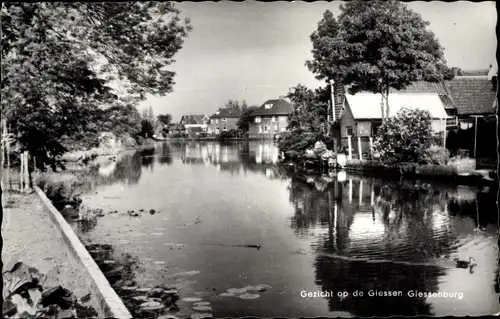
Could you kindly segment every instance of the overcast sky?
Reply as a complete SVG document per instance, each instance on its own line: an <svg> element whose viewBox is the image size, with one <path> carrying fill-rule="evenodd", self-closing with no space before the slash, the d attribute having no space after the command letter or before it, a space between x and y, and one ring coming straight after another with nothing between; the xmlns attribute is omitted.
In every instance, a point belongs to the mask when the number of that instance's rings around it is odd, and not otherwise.
<svg viewBox="0 0 500 319"><path fill-rule="evenodd" d="M171 113L175 122L184 114L195 113L212 113L229 99L246 100L249 105L260 105L268 99L276 98L287 93L289 88L299 83L314 88L322 85L304 65L305 61L311 58L311 44L309 36L315 29L324 11L328 9L338 16L340 2L292 2L271 2L267 3L249 1L241 3L231 2L184 2L176 4L183 16L191 19L193 30L185 41L184 47L177 53L172 70L176 72L174 92L164 97L150 97L142 106L152 106L156 114ZM494 62L497 41L495 33L496 17L495 1L476 3L462 1L454 2L435 2L412 2L407 5L430 23L430 27L444 48L444 54L449 66L457 66L463 69L484 69Z"/></svg>

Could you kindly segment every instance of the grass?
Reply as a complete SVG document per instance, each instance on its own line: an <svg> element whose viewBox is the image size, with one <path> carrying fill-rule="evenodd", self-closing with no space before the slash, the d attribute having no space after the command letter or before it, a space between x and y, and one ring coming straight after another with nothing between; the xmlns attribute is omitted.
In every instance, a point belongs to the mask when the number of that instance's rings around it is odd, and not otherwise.
<svg viewBox="0 0 500 319"><path fill-rule="evenodd" d="M56 173L52 172L46 172L42 173L34 173L34 183L43 190L47 196L57 207L65 203L75 203L77 204L81 202L79 198L84 191L87 190L90 185L90 179L83 174L64 172L60 172Z"/></svg>

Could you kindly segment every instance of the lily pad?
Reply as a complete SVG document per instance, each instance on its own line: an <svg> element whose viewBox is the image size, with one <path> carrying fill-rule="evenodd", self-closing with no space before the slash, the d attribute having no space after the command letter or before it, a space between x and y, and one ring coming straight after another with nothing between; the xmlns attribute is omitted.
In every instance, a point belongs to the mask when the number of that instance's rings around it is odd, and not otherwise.
<svg viewBox="0 0 500 319"><path fill-rule="evenodd" d="M198 302L194 303L194 306L197 307L202 306L206 306L210 305L210 302L204 301L200 301L202 302Z"/></svg>
<svg viewBox="0 0 500 319"><path fill-rule="evenodd" d="M227 290L229 293L238 294L245 293L247 290L246 286L245 288L231 288Z"/></svg>
<svg viewBox="0 0 500 319"><path fill-rule="evenodd" d="M182 301L187 302L199 302L203 300L201 298L193 297L186 297L188 298L183 298Z"/></svg>
<svg viewBox="0 0 500 319"><path fill-rule="evenodd" d="M105 260L104 259L103 264L114 264L117 263L113 260Z"/></svg>
<svg viewBox="0 0 500 319"><path fill-rule="evenodd" d="M156 233L152 233L151 235L156 236L161 236L165 233L159 232L154 232Z"/></svg>
<svg viewBox="0 0 500 319"><path fill-rule="evenodd" d="M192 308L194 309L192 310L199 311L212 311L212 307L208 306L196 306Z"/></svg>
<svg viewBox="0 0 500 319"><path fill-rule="evenodd" d="M248 286L245 288L249 291L255 291L262 292L267 290L273 287L263 284L259 284L261 285L252 286Z"/></svg>
<svg viewBox="0 0 500 319"><path fill-rule="evenodd" d="M135 296L131 298L135 301L142 302L146 302L150 299L146 296Z"/></svg>
<svg viewBox="0 0 500 319"><path fill-rule="evenodd" d="M222 293L218 296L225 297L236 297L237 295L233 293L227 292L223 292L225 293Z"/></svg>
<svg viewBox="0 0 500 319"><path fill-rule="evenodd" d="M162 315L157 318L158 319L177 319L179 318L173 315Z"/></svg>
<svg viewBox="0 0 500 319"><path fill-rule="evenodd" d="M136 291L141 292L147 292L151 291L152 288L139 288L137 289L136 290Z"/></svg>
<svg viewBox="0 0 500 319"><path fill-rule="evenodd" d="M158 265L162 265L167 263L164 261L155 261L154 263Z"/></svg>
<svg viewBox="0 0 500 319"><path fill-rule="evenodd" d="M260 295L256 294L255 294L246 293L241 295L238 297L245 300L256 299L260 297Z"/></svg>
<svg viewBox="0 0 500 319"><path fill-rule="evenodd" d="M195 313L190 316L191 319L195 319L212 318L213 316L213 315L209 313Z"/></svg>
<svg viewBox="0 0 500 319"><path fill-rule="evenodd" d="M163 307L165 306L160 303L155 301L149 301L140 305L140 309L141 308L144 310L157 310L165 308Z"/></svg>
<svg viewBox="0 0 500 319"><path fill-rule="evenodd" d="M135 286L125 286L120 288L123 290L129 291L133 290L137 290L139 288Z"/></svg>
<svg viewBox="0 0 500 319"><path fill-rule="evenodd" d="M177 294L178 292L178 290L172 289L168 290L166 290L165 289L164 294Z"/></svg>

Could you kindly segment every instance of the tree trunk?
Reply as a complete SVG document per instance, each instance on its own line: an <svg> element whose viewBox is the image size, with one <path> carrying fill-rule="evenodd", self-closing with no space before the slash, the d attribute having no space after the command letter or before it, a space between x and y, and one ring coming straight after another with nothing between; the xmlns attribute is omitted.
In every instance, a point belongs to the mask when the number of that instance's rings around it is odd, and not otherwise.
<svg viewBox="0 0 500 319"><path fill-rule="evenodd" d="M389 118L389 103L388 99L389 93L389 86L388 86L385 88L386 92L385 98L386 102L386 117Z"/></svg>
<svg viewBox="0 0 500 319"><path fill-rule="evenodd" d="M381 94L381 99L380 103L381 111L381 115L382 123L386 122L385 121L384 112L384 99L382 91Z"/></svg>

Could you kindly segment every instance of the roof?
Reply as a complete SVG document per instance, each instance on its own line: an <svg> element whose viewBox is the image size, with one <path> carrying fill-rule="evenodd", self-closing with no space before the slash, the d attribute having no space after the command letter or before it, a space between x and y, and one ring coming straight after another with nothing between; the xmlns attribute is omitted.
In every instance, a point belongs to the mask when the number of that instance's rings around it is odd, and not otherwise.
<svg viewBox="0 0 500 319"><path fill-rule="evenodd" d="M419 82L414 82L407 86L405 89L398 91L394 89L391 89L391 92L395 92L395 93L399 92L406 93L436 93L440 95L447 95L448 93L446 88L443 82L435 82L421 81L417 81Z"/></svg>
<svg viewBox="0 0 500 319"><path fill-rule="evenodd" d="M457 77L451 80L445 81L450 93L452 99L457 110L457 115L488 114L495 113L494 102L496 98L496 93L493 89L492 81L486 76L481 77Z"/></svg>
<svg viewBox="0 0 500 319"><path fill-rule="evenodd" d="M241 115L241 111L238 111L225 108L221 108L223 109L219 109L218 114L216 113L211 116L210 115L210 119L221 118L239 118Z"/></svg>
<svg viewBox="0 0 500 319"><path fill-rule="evenodd" d="M261 106L252 113L252 116L279 115L287 115L293 112L293 105L285 100L283 99L273 99L267 101ZM272 106L269 108L265 108L267 107L265 106L270 104Z"/></svg>
<svg viewBox="0 0 500 319"><path fill-rule="evenodd" d="M205 116L205 114L192 114L190 115L183 115L181 119L181 123L182 122L184 118L185 122L184 124L203 124L203 119Z"/></svg>
<svg viewBox="0 0 500 319"><path fill-rule="evenodd" d="M447 118L449 117L446 112L443 104L438 94L436 93L390 93L389 96L390 116L395 115L401 108L405 107L413 109L420 109L429 111L432 118ZM381 111L380 107L381 95L379 94L361 92L354 95L346 94L347 101L355 119L381 119Z"/></svg>

